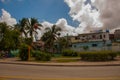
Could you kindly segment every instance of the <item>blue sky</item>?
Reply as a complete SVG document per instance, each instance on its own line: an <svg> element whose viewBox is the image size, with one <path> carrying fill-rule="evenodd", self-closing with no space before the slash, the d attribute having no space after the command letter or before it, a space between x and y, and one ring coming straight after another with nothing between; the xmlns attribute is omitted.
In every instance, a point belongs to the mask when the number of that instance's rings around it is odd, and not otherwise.
<svg viewBox="0 0 120 80"><path fill-rule="evenodd" d="M74 26L78 26L78 23L77 22L73 22L72 19L69 14L69 10L70 10L68 6L64 1L65 0L1 0L0 3L0 11L1 9L4 9L10 13L12 17L14 17L17 21L23 18L24 17L29 17L27 18L33 17L38 18L38 20L42 22L43 21L47 21L52 23L56 23L57 20L61 18L65 18L67 21L69 25ZM0 12L0 16L1 14L1 10ZM2 2L3 1L5 2Z"/></svg>

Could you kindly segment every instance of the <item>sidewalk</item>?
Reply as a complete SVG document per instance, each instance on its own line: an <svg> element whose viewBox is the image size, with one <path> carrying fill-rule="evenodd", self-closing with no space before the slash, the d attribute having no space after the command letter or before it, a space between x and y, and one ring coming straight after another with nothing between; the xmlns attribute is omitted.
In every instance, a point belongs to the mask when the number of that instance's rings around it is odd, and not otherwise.
<svg viewBox="0 0 120 80"><path fill-rule="evenodd" d="M30 65L43 66L64 66L69 67L67 66L72 67L79 67L82 66L80 67L85 66L87 67L88 66L120 66L120 59L119 59L115 61L99 62L87 62L83 61L75 62L61 63L51 62L39 62L25 61L18 61L18 59L16 58L6 58L4 59L0 59L0 64L12 64L25 65Z"/></svg>

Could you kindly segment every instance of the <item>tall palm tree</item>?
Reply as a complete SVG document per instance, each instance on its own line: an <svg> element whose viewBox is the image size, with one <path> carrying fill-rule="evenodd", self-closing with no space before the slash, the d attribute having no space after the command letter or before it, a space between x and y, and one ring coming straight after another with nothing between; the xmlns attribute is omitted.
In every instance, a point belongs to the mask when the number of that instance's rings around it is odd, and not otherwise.
<svg viewBox="0 0 120 80"><path fill-rule="evenodd" d="M15 29L18 29L20 32L22 37L22 34L26 35L24 36L27 37L27 32L26 34L27 26L27 18L23 18L23 19L19 21L20 22L15 25Z"/></svg>
<svg viewBox="0 0 120 80"><path fill-rule="evenodd" d="M41 40L45 42L45 47L47 47L51 50L54 51L54 44L56 39L57 41L57 39L60 34L59 31L60 33L61 29L61 28L55 26L57 25L54 25L50 28L46 28L45 31L46 29L46 33L44 33L44 34L41 39Z"/></svg>
<svg viewBox="0 0 120 80"><path fill-rule="evenodd" d="M39 28L42 27L42 23L41 25L38 20L34 18L29 18L31 19L27 19L27 23L28 31L27 33L29 34L32 39L33 39L34 35L34 34L38 34L36 30L37 29L42 30ZM39 27L39 26L40 26L41 27Z"/></svg>

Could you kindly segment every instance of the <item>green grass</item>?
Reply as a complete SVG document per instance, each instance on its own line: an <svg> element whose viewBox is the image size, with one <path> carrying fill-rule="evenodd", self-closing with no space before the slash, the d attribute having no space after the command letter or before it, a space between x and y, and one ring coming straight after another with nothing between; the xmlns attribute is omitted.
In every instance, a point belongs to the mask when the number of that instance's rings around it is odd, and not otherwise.
<svg viewBox="0 0 120 80"><path fill-rule="evenodd" d="M62 63L73 62L77 62L81 60L77 58L59 58L53 61L56 61L54 62Z"/></svg>
<svg viewBox="0 0 120 80"><path fill-rule="evenodd" d="M60 63L65 62L76 62L80 60L72 59L59 59L61 60L55 60L58 62L62 62Z"/></svg>

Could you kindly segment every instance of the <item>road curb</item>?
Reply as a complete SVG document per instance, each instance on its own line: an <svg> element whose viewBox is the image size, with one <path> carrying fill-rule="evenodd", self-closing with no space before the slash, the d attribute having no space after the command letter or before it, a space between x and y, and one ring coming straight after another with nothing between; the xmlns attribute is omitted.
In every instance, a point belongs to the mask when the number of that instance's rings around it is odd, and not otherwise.
<svg viewBox="0 0 120 80"><path fill-rule="evenodd" d="M38 63L34 64L36 63L26 63L22 62L24 63L19 62L21 63L17 62L19 63L15 62L0 62L0 64L11 64L22 65L26 65L39 66L50 66L63 67L93 67L106 66L120 66L120 64L101 64L95 65L97 64L90 64L92 65L88 64L84 64L86 65L80 64L75 64L77 65L73 64L74 65L70 64L71 65L65 64L57 64L53 63L55 64L48 63L50 64Z"/></svg>

